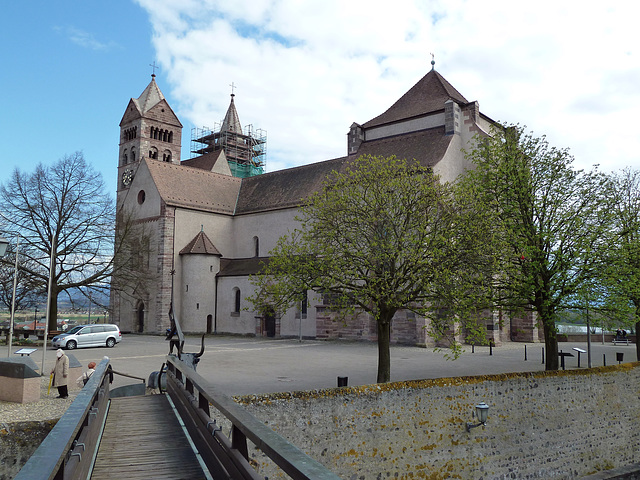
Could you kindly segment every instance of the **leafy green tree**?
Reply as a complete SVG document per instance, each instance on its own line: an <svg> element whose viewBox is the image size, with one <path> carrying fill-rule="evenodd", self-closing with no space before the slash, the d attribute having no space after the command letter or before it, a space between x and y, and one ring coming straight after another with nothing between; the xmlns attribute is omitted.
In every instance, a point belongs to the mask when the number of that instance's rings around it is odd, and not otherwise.
<svg viewBox="0 0 640 480"><path fill-rule="evenodd" d="M106 290L112 270L114 247L114 201L106 192L102 177L85 162L82 153L77 152L59 160L50 166L39 164L34 173L23 173L16 169L6 184L0 185L0 208L11 223L6 225L9 232L15 233L19 232L22 238L21 244L22 270L37 289L47 291L50 257L53 249L54 267L49 329L54 331L57 327L57 299L59 294L75 289L85 293L90 289Z"/></svg>
<svg viewBox="0 0 640 480"><path fill-rule="evenodd" d="M605 287L606 295L606 301L605 305L608 311L617 313L615 319L618 325L634 325L636 334L640 328L640 172L629 168L613 176L613 188L611 192L612 203L611 210L614 222L612 240L605 250L604 259L600 273L602 273L601 280ZM640 360L640 342L636 342L637 359Z"/></svg>
<svg viewBox="0 0 640 480"><path fill-rule="evenodd" d="M438 334L443 334L453 322L454 317L473 333L471 309L467 297L459 295L463 281L458 275L460 264L466 261L467 256L478 256L476 252L463 252L465 248L477 248L477 242L469 242L464 233L458 237L452 231L453 224L463 224L454 205L449 185L442 184L429 168L392 157L366 156L345 164L339 172L333 172L318 192L311 194L301 208L300 227L280 239L261 275L252 278L257 293L250 299L259 311L284 311L300 302L302 292L313 291L330 296L335 309L347 315L358 309L374 317L377 327L378 351L378 382L390 381L390 337L392 320L398 309L408 309L423 315L436 310L439 314L433 318ZM463 311L470 315L459 315Z"/></svg>
<svg viewBox="0 0 640 480"><path fill-rule="evenodd" d="M497 258L499 267L490 278L492 285L488 290L495 305L513 312L532 310L537 313L538 320L544 330L547 370L558 370L558 349L556 324L558 313L568 308L575 308L579 290L596 274L598 259L608 237L610 218L607 206L608 178L597 172L586 172L572 168L573 157L567 151L550 147L545 138L534 137L519 126L497 125L489 137L483 138L469 155L476 167L461 180L460 188L474 199L479 218L488 219L494 224L492 247L486 251Z"/></svg>

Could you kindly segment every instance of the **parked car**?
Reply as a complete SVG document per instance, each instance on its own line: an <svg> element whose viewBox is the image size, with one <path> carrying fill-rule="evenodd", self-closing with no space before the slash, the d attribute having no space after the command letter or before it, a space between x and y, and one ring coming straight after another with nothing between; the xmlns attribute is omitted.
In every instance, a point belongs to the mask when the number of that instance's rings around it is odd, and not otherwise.
<svg viewBox="0 0 640 480"><path fill-rule="evenodd" d="M100 346L105 346L111 348L121 341L122 336L118 326L113 324L95 324L91 325L79 325L71 329L67 332L54 336L52 340L52 346L55 348L65 348L71 350L77 348Z"/></svg>

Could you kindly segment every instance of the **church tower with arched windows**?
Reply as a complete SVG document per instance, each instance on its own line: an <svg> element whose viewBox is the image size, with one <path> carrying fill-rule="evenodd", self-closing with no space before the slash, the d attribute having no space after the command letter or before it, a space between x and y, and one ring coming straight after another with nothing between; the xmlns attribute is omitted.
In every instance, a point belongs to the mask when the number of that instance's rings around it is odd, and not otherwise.
<svg viewBox="0 0 640 480"><path fill-rule="evenodd" d="M168 103L155 81L155 74L152 74L152 79L140 96L130 100L120 123L120 134L118 176L118 193L127 190L136 172L141 159L146 158L180 165L181 139L182 125Z"/></svg>

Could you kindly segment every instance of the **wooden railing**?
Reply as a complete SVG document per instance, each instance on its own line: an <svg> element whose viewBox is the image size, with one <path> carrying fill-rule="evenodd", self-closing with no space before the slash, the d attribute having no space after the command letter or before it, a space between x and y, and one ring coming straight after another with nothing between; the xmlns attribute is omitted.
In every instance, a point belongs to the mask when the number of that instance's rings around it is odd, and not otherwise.
<svg viewBox="0 0 640 480"><path fill-rule="evenodd" d="M96 368L95 372L70 406L38 448L14 479L19 480L74 479L86 479L91 469L98 446L98 439L107 414L109 402L109 386L112 376L109 359L105 357Z"/></svg>
<svg viewBox="0 0 640 480"><path fill-rule="evenodd" d="M318 462L307 455L256 418L227 396L217 391L193 369L173 356L167 356L167 391L181 416L191 438L214 478L251 479L263 479L249 463L247 439L263 452L288 475L295 480L336 480L340 478ZM214 419L210 415L210 404L232 423L230 439L224 435Z"/></svg>
<svg viewBox="0 0 640 480"><path fill-rule="evenodd" d="M249 462L247 440L251 442L269 457L291 478L298 480L339 480L338 476L310 457L269 428L226 395L218 392L192 368L170 354L166 362L166 391L171 399L201 457L214 478L253 480L263 480ZM110 392L109 387L113 374L109 359L105 357L97 367L95 372L59 421L16 476L14 480L39 480L86 479L91 471L109 406ZM231 438L226 437L210 414L210 406L216 408L231 424ZM165 384L161 379L158 384Z"/></svg>

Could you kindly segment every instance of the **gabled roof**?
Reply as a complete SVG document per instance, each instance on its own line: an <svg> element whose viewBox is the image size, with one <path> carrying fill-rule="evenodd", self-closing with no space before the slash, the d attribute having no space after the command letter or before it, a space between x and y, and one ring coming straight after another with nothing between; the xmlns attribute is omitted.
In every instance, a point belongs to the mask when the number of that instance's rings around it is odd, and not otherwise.
<svg viewBox="0 0 640 480"><path fill-rule="evenodd" d="M451 135L445 135L444 127L442 126L426 130L369 141L365 141L360 146L355 157L362 155L387 156L395 155L398 159L416 160L423 166L428 167L432 167L438 163L444 156L450 144L454 137Z"/></svg>
<svg viewBox="0 0 640 480"><path fill-rule="evenodd" d="M364 128L368 128L399 121L432 113L437 111L444 110L444 105L447 100L451 99L459 103L465 104L469 102L445 79L436 70L431 70L387 110L380 115L362 125Z"/></svg>
<svg viewBox="0 0 640 480"><path fill-rule="evenodd" d="M342 157L335 159L272 172L243 179L237 206L235 214L241 214L252 213L287 208L299 207L307 197L321 188L323 182L333 170L340 171L348 157Z"/></svg>
<svg viewBox="0 0 640 480"><path fill-rule="evenodd" d="M221 256L221 254L218 250L213 244L206 234L201 230L187 245L178 253L181 255L189 254L193 254L214 255Z"/></svg>
<svg viewBox="0 0 640 480"><path fill-rule="evenodd" d="M152 75L152 79L140 96L136 99L132 99L136 104L141 113L144 114L154 106L165 98L157 85L155 81L155 75Z"/></svg>
<svg viewBox="0 0 640 480"><path fill-rule="evenodd" d="M203 170L145 158L143 160L146 165L162 199L169 205L216 213L233 214L241 183L241 179L231 176L214 173Z"/></svg>
<svg viewBox="0 0 640 480"><path fill-rule="evenodd" d="M214 167L220 159L220 156L224 158L224 154L223 150L217 150L191 159L183 160L179 163L183 166L186 166L200 169L208 171L213 171Z"/></svg>
<svg viewBox="0 0 640 480"><path fill-rule="evenodd" d="M233 132L237 133L242 134L242 129L238 114L234 102L234 98L235 94L231 94L231 101L226 114L221 128L221 132Z"/></svg>

